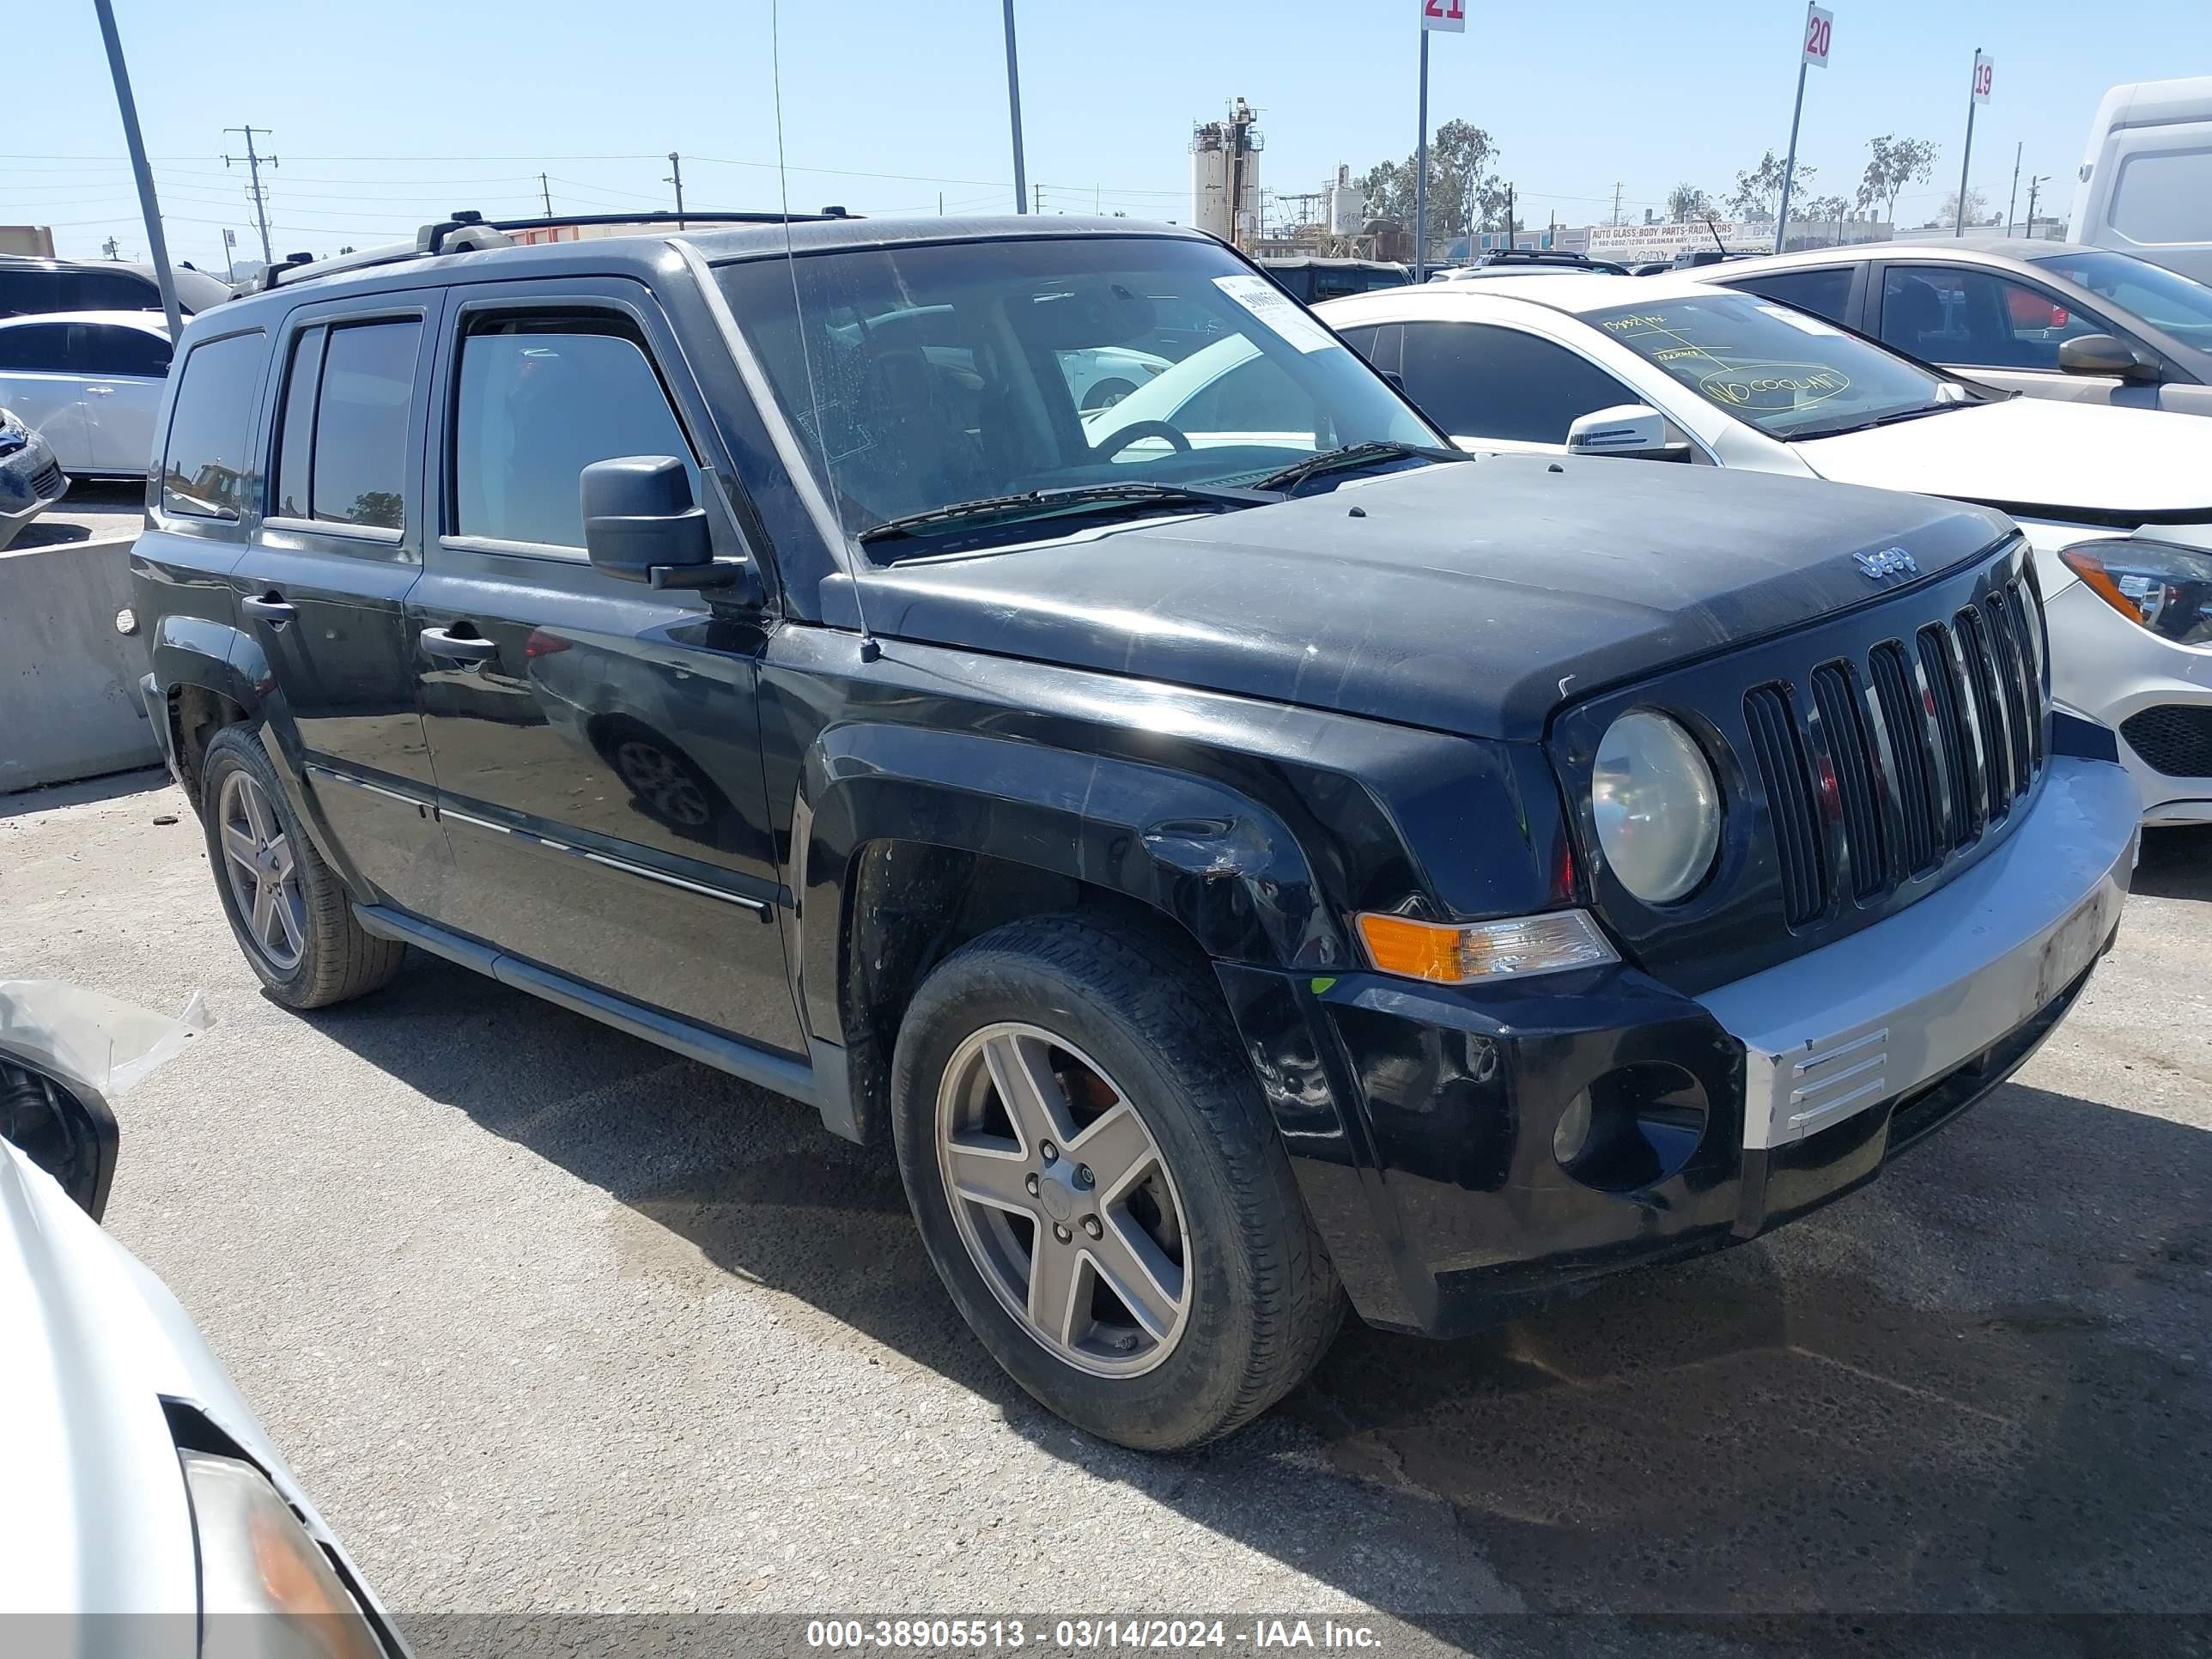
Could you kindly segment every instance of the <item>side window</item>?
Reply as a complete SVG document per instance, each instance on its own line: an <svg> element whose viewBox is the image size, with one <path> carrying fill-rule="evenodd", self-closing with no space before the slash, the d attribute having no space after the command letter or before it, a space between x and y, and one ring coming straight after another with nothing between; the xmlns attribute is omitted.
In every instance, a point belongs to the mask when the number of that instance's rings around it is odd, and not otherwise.
<svg viewBox="0 0 2212 1659"><path fill-rule="evenodd" d="M696 495L701 487L690 450L653 364L627 322L611 316L565 315L480 319L463 337L450 447L455 534L580 550L584 547L579 479L584 466L600 460L629 455L673 455L684 461Z"/></svg>
<svg viewBox="0 0 2212 1659"><path fill-rule="evenodd" d="M1572 420L1597 410L1640 400L1610 374L1561 346L1516 330L1480 324L1419 322L1404 325L1401 371L1408 397L1451 435L1564 444Z"/></svg>
<svg viewBox="0 0 2212 1659"><path fill-rule="evenodd" d="M0 329L0 370L34 373L77 373L77 362L71 337L74 325L40 323Z"/></svg>
<svg viewBox="0 0 2212 1659"><path fill-rule="evenodd" d="M2049 292L1984 271L1965 267L1891 265L1885 273L1881 332L1885 343L1929 361L1972 366L2057 370L2060 342L2081 335L2106 331L2102 320L2068 308Z"/></svg>
<svg viewBox="0 0 2212 1659"><path fill-rule="evenodd" d="M65 308L59 302L59 274L48 270L0 270L0 317L50 313Z"/></svg>
<svg viewBox="0 0 2212 1659"><path fill-rule="evenodd" d="M1764 275L1729 284L1803 309L1840 323L1845 319L1852 273L1848 267L1809 270L1793 270Z"/></svg>
<svg viewBox="0 0 2212 1659"><path fill-rule="evenodd" d="M129 271L71 270L59 273L61 303L58 308L74 311L160 309L161 301L155 284L143 276Z"/></svg>
<svg viewBox="0 0 2212 1659"><path fill-rule="evenodd" d="M310 515L317 520L396 531L402 528L409 422L422 325L414 319L329 327L317 394L310 478Z"/></svg>
<svg viewBox="0 0 2212 1659"><path fill-rule="evenodd" d="M313 449L315 400L327 330L318 325L303 330L294 339L280 419L276 472L272 486L273 516L298 520L310 518L308 487Z"/></svg>
<svg viewBox="0 0 2212 1659"><path fill-rule="evenodd" d="M1346 345L1370 362L1375 362L1376 341L1382 331L1382 325L1368 325L1354 326L1338 327L1334 331Z"/></svg>
<svg viewBox="0 0 2212 1659"><path fill-rule="evenodd" d="M166 339L142 330L118 325L82 325L78 356L86 374L159 379L167 375L171 362L171 346Z"/></svg>
<svg viewBox="0 0 2212 1659"><path fill-rule="evenodd" d="M2136 244L2151 246L2201 241L2205 237L2204 204L2212 198L2212 149L2137 154L2124 159L2108 214L2112 227Z"/></svg>
<svg viewBox="0 0 2212 1659"><path fill-rule="evenodd" d="M264 335L257 331L199 344L186 356L175 395L161 468L161 506L164 513L235 520L245 508L250 471L248 438L265 343Z"/></svg>

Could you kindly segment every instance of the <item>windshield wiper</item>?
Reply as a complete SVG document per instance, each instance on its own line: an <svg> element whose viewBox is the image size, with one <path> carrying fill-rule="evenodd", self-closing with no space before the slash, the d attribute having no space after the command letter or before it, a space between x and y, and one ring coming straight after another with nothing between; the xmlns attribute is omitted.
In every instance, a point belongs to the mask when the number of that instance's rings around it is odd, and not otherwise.
<svg viewBox="0 0 2212 1659"><path fill-rule="evenodd" d="M1379 439L1324 451L1258 479L1252 487L1260 490L1273 489L1294 495L1298 486L1311 478L1328 473L1389 460L1419 458L1439 461L1463 461L1474 459L1460 451Z"/></svg>
<svg viewBox="0 0 2212 1659"><path fill-rule="evenodd" d="M995 519L1016 522L1036 516L1064 514L1070 508L1160 506L1239 509L1282 500L1281 494L1261 488L1221 488L1130 480L1036 490L968 501L892 519L860 532L858 539L864 544L920 535Z"/></svg>
<svg viewBox="0 0 2212 1659"><path fill-rule="evenodd" d="M1814 427L1790 432L1784 438L1785 441L1829 437L1899 423L1973 405L1965 401L1941 401L1863 421L1839 423L1825 427Z"/></svg>

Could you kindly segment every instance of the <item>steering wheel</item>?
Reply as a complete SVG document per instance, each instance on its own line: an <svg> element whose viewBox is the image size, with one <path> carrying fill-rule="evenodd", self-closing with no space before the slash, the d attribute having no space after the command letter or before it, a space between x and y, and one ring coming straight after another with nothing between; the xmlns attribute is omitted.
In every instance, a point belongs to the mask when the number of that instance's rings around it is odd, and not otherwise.
<svg viewBox="0 0 2212 1659"><path fill-rule="evenodd" d="M1162 420L1148 419L1137 421L1113 433L1093 449L1095 458L1101 460L1108 459L1137 440L1147 437L1163 437L1177 453L1189 453L1193 447L1188 437L1177 428Z"/></svg>

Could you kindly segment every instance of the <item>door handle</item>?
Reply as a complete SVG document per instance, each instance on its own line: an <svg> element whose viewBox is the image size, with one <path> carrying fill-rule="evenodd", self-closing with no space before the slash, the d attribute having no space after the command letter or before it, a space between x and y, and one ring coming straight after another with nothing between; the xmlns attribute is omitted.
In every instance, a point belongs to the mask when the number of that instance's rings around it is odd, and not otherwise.
<svg viewBox="0 0 2212 1659"><path fill-rule="evenodd" d="M112 386L97 385L89 385L82 387L82 392L91 395L112 395L115 389Z"/></svg>
<svg viewBox="0 0 2212 1659"><path fill-rule="evenodd" d="M489 662L498 656L498 647L495 641L477 636L456 635L444 627L433 626L422 629L419 636L422 649L432 658L476 665Z"/></svg>
<svg viewBox="0 0 2212 1659"><path fill-rule="evenodd" d="M254 618L270 623L274 627L280 627L297 617L296 607L283 599L282 594L272 590L264 595L243 597L240 602L241 609Z"/></svg>

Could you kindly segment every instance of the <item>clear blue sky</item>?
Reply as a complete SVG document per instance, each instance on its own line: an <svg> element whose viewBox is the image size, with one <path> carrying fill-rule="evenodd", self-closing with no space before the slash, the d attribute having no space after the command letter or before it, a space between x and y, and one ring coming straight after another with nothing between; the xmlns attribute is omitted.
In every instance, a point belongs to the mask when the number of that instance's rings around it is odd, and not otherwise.
<svg viewBox="0 0 2212 1659"><path fill-rule="evenodd" d="M221 269L220 226L237 228L241 256L256 252L232 125L273 128L270 193L276 254L400 240L424 219L463 205L509 216L536 210L541 168L562 211L668 205L666 151L679 150L692 206L773 206L777 182L767 0L115 0L176 257ZM1418 0L1018 0L1030 179L1044 185L1044 207L1188 218L1188 131L1241 94L1262 111L1267 188L1311 191L1341 161L1358 168L1409 152L1414 139ZM1608 215L1616 181L1632 216L1686 179L1716 192L1787 137L1802 0L1576 0L1545 5L1471 0L1468 33L1434 40L1431 123L1461 115L1491 131L1528 222L1586 222ZM2212 72L2212 4L2203 0L1836 0L1832 64L1811 74L1801 149L1819 191L1856 185L1872 134L1921 135L1940 145L1935 179L1899 204L1900 219L1928 217L1956 182L1972 51L1979 44L1997 59L1996 98L1977 122L1973 181L2002 209L2021 141L2023 177L2051 173L2063 213L2097 98L2116 82ZM999 0L787 0L782 13L783 115L793 207L841 202L860 212L1012 207ZM145 251L90 0L42 0L35 76L13 70L0 160L0 222L52 222L64 252L93 254L111 234L131 258Z"/></svg>

